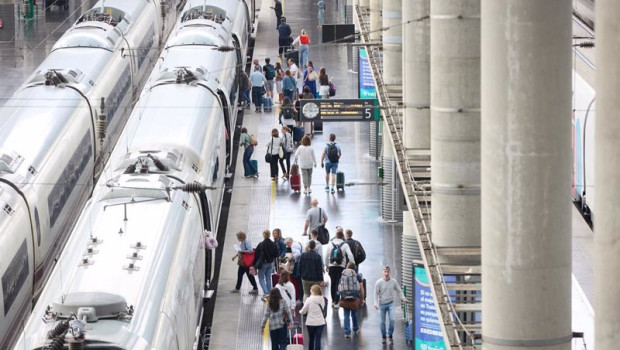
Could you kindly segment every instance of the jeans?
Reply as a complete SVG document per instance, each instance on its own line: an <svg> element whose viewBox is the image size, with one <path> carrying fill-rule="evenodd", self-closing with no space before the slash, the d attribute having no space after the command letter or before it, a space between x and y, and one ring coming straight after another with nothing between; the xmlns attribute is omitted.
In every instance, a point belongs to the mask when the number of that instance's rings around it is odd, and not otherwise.
<svg viewBox="0 0 620 350"><path fill-rule="evenodd" d="M250 89L245 89L242 94L243 98L243 102L248 104L251 103L250 93Z"/></svg>
<svg viewBox="0 0 620 350"><path fill-rule="evenodd" d="M257 109L260 109L262 104L262 98L263 92L262 94L263 87L259 86L260 87L252 87L252 99Z"/></svg>
<svg viewBox="0 0 620 350"><path fill-rule="evenodd" d="M273 262L264 262L258 271L258 277L260 285L264 295L268 295L272 287L271 276L273 269Z"/></svg>
<svg viewBox="0 0 620 350"><path fill-rule="evenodd" d="M287 328L288 327L284 326L283 327L278 329L272 330L270 330L271 348L273 350L286 350L287 344Z"/></svg>
<svg viewBox="0 0 620 350"><path fill-rule="evenodd" d="M330 282L330 288L332 303L336 304L339 302L338 287L342 274L344 267L338 266L329 266L329 270Z"/></svg>
<svg viewBox="0 0 620 350"><path fill-rule="evenodd" d="M242 282L243 275L245 274L248 278L254 290L257 290L257 285L255 279L255 277L249 273L249 267L242 266L238 266L238 271L237 280L235 288L236 290L240 290Z"/></svg>
<svg viewBox="0 0 620 350"><path fill-rule="evenodd" d="M381 319L381 332L383 338L387 335L392 336L394 329L394 312L395 308L393 302L386 304L379 304L379 308ZM386 313L389 318L389 328L386 334Z"/></svg>
<svg viewBox="0 0 620 350"><path fill-rule="evenodd" d="M357 332L359 330L358 315L358 311L356 310L352 310L344 308L343 307L344 313L344 331L345 335L350 335L351 333L350 318L352 318L353 326L353 332Z"/></svg>
<svg viewBox="0 0 620 350"><path fill-rule="evenodd" d="M290 158L291 152L284 151L284 157L279 159L279 163L283 173L286 174L290 175L290 171L291 165ZM285 165L285 161L286 163L286 168Z"/></svg>
<svg viewBox="0 0 620 350"><path fill-rule="evenodd" d="M307 326L308 331L309 335L309 350L320 350L321 348L321 339L322 333L325 327L325 325L321 325L319 326Z"/></svg>
<svg viewBox="0 0 620 350"><path fill-rule="evenodd" d="M299 50L300 66L298 67L305 67L308 62L309 51L308 46L309 45L302 44L300 45L299 46Z"/></svg>
<svg viewBox="0 0 620 350"><path fill-rule="evenodd" d="M255 169L253 165L250 160L254 150L254 146L251 145L247 147L246 148L243 154L243 158L244 176L250 176L256 174L258 169Z"/></svg>

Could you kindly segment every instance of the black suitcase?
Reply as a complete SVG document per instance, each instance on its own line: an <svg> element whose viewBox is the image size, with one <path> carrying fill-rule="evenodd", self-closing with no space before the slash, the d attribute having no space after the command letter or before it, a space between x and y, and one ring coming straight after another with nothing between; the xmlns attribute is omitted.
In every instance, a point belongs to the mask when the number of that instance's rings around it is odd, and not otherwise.
<svg viewBox="0 0 620 350"><path fill-rule="evenodd" d="M299 66L299 51L297 50L290 50L285 53L285 57L287 61L287 66L288 64L288 59L293 59L294 63L298 66ZM300 67L299 67L300 69L302 68Z"/></svg>
<svg viewBox="0 0 620 350"><path fill-rule="evenodd" d="M345 181L345 176L343 172L339 171L338 171L336 175L336 186L337 190L341 190L344 191Z"/></svg>

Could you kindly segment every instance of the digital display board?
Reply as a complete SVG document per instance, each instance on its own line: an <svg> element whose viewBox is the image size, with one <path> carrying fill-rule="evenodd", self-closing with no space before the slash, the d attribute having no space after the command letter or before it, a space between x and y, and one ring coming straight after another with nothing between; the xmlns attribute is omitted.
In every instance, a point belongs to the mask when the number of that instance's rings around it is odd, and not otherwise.
<svg viewBox="0 0 620 350"><path fill-rule="evenodd" d="M301 121L311 122L312 121L321 121L325 122L336 121L366 121L368 122L379 121L380 116L378 100L374 99L301 99Z"/></svg>
<svg viewBox="0 0 620 350"><path fill-rule="evenodd" d="M444 340L443 333L441 329L431 291L431 285L429 282L426 271L423 264L414 264L414 312L413 316L414 326L414 349L419 350L447 350Z"/></svg>
<svg viewBox="0 0 620 350"><path fill-rule="evenodd" d="M373 99L377 98L376 88L375 85L370 64L368 53L365 47L360 47L358 56L359 62L358 76L359 88L359 98L364 99Z"/></svg>

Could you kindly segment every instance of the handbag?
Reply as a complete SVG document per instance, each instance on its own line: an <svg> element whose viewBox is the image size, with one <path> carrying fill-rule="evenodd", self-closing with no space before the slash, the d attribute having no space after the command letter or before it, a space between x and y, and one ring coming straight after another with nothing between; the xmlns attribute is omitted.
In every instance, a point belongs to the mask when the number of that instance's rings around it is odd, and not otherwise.
<svg viewBox="0 0 620 350"><path fill-rule="evenodd" d="M273 147L273 136L272 138L271 147L267 149L267 151L265 155L265 160L267 163L271 163L272 159L272 156L271 151Z"/></svg>
<svg viewBox="0 0 620 350"><path fill-rule="evenodd" d="M241 257L244 265L246 267L251 267L253 263L255 255L255 250L256 252L255 248L251 253L241 253Z"/></svg>
<svg viewBox="0 0 620 350"><path fill-rule="evenodd" d="M356 298L352 300L348 300L344 298L341 298L339 302L339 306L345 309L353 310L357 310L361 308L361 298Z"/></svg>
<svg viewBox="0 0 620 350"><path fill-rule="evenodd" d="M336 88L333 82L330 82L329 85L329 96L332 97L336 95Z"/></svg>
<svg viewBox="0 0 620 350"><path fill-rule="evenodd" d="M284 152L282 144L281 143L279 147L278 154L279 158L282 159L284 158Z"/></svg>

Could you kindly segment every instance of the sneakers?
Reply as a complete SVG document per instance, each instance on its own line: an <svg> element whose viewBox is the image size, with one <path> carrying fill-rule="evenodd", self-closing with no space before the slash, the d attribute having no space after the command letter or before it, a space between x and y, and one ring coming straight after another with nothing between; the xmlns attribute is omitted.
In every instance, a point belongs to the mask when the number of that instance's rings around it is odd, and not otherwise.
<svg viewBox="0 0 620 350"><path fill-rule="evenodd" d="M329 186L325 186L325 192L329 192L330 188Z"/></svg>
<svg viewBox="0 0 620 350"><path fill-rule="evenodd" d="M331 190L331 194L334 194L335 192L335 188L332 187Z"/></svg>
<svg viewBox="0 0 620 350"><path fill-rule="evenodd" d="M393 343L393 339L392 335L389 335L388 338L389 343Z"/></svg>
<svg viewBox="0 0 620 350"><path fill-rule="evenodd" d="M258 290L256 289L254 289L248 292L249 294L254 295L258 294Z"/></svg>
<svg viewBox="0 0 620 350"><path fill-rule="evenodd" d="M308 194L312 193L312 191L309 187L307 193L308 191Z"/></svg>
<svg viewBox="0 0 620 350"><path fill-rule="evenodd" d="M333 303L332 305L333 309L338 309L339 307L339 303Z"/></svg>
<svg viewBox="0 0 620 350"><path fill-rule="evenodd" d="M230 293L239 293L241 292L237 289L234 289L230 290Z"/></svg>
<svg viewBox="0 0 620 350"><path fill-rule="evenodd" d="M261 301L264 302L267 300L267 296L265 295L264 294L261 298Z"/></svg>
<svg viewBox="0 0 620 350"><path fill-rule="evenodd" d="M346 339L351 339L351 335L347 334L345 334L344 337Z"/></svg>
<svg viewBox="0 0 620 350"><path fill-rule="evenodd" d="M387 340L386 341L386 336L382 336L382 343L385 344Z"/></svg>
<svg viewBox="0 0 620 350"><path fill-rule="evenodd" d="M359 330L355 330L354 332L357 336L358 335L361 333L361 329L357 329Z"/></svg>
<svg viewBox="0 0 620 350"><path fill-rule="evenodd" d="M256 108L255 111L256 113L260 113L260 108Z"/></svg>

